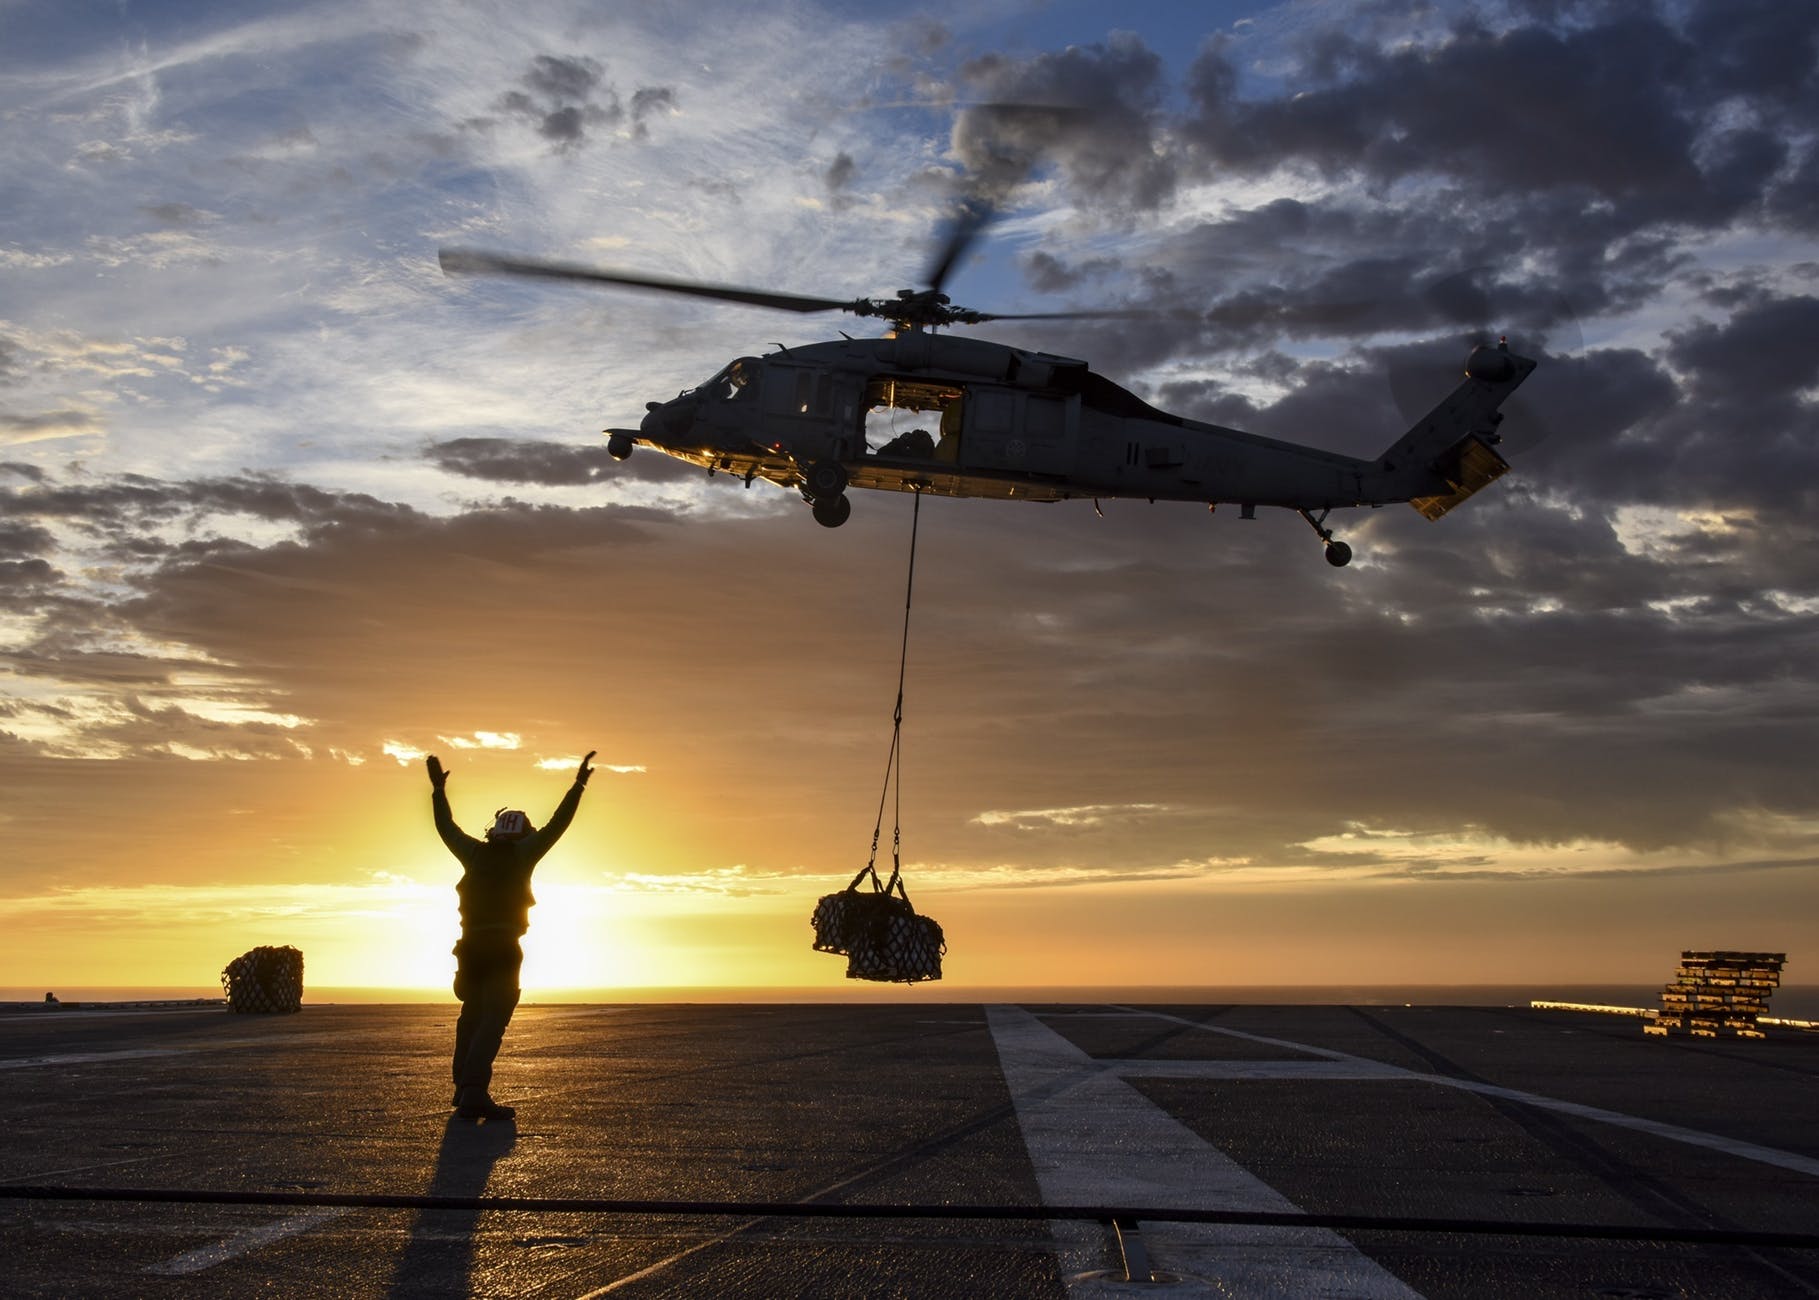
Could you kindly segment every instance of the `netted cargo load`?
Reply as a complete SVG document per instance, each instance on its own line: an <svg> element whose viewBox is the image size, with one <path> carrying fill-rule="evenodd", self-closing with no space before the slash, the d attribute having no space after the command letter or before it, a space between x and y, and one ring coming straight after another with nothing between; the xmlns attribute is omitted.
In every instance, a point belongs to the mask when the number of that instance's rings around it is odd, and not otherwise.
<svg viewBox="0 0 1819 1300"><path fill-rule="evenodd" d="M888 884L881 882L873 865L866 865L844 891L821 897L811 918L815 950L848 956L847 978L883 982L917 982L940 979L945 942L941 927L930 917L917 914L908 899L899 874L894 871ZM869 879L870 889L860 888Z"/></svg>
<svg viewBox="0 0 1819 1300"><path fill-rule="evenodd" d="M303 956L295 947L260 946L232 960L222 972L222 987L230 1009L235 1013L284 1014L300 1012L303 983Z"/></svg>
<svg viewBox="0 0 1819 1300"><path fill-rule="evenodd" d="M886 982L909 983L940 979L945 943L941 927L930 917L914 913L905 902L876 912L859 930L853 942L848 963L847 978Z"/></svg>
<svg viewBox="0 0 1819 1300"><path fill-rule="evenodd" d="M858 927L860 914L867 908L869 896L859 894L855 888L850 888L823 896L818 900L811 918L811 923L815 936L812 946L816 951L838 955L847 955L850 951L851 941L848 935Z"/></svg>

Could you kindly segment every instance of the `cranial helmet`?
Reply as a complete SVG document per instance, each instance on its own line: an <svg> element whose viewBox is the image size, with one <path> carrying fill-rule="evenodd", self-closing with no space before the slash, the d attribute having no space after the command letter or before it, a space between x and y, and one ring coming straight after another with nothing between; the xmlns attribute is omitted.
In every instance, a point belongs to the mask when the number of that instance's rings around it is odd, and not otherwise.
<svg viewBox="0 0 1819 1300"><path fill-rule="evenodd" d="M501 809L496 812L494 822L485 835L489 841L518 839L530 833L532 827L527 815L521 810Z"/></svg>

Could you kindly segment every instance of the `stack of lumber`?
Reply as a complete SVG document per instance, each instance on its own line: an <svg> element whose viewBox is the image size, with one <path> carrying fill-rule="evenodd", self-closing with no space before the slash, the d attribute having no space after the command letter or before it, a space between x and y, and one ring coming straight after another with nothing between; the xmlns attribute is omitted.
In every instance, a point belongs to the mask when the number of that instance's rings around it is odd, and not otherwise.
<svg viewBox="0 0 1819 1300"><path fill-rule="evenodd" d="M1674 981L1663 990L1661 1010L1642 1027L1648 1035L1684 1034L1699 1037L1764 1038L1758 1022L1774 989L1779 986L1785 953L1726 951L1684 951Z"/></svg>

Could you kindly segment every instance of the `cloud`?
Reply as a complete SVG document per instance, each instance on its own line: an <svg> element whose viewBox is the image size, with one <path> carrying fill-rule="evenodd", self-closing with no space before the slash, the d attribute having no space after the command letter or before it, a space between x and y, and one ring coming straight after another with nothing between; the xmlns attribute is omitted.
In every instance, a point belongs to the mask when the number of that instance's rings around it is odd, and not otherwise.
<svg viewBox="0 0 1819 1300"><path fill-rule="evenodd" d="M1077 807L1015 811L987 810L976 815L972 820L981 826L994 827L1002 826L1021 831L1048 829L1099 828L1111 823L1128 822L1148 815L1168 811L1163 805L1142 803L1123 805L1082 805Z"/></svg>
<svg viewBox="0 0 1819 1300"><path fill-rule="evenodd" d="M841 150L824 173L824 182L829 193L838 196L852 185L857 173L857 166L851 154Z"/></svg>
<svg viewBox="0 0 1819 1300"><path fill-rule="evenodd" d="M75 410L45 412L27 416L15 415L0 412L0 445L14 445L104 432L104 427L91 413Z"/></svg>
<svg viewBox="0 0 1819 1300"><path fill-rule="evenodd" d="M805 66L801 10L742 10L727 53L676 39L667 11L625 10L582 40L539 19L383 39L356 8L329 40L308 15L176 38L155 23L138 54L88 41L0 90L19 129L0 161L17 180L0 359L10 457L0 478L0 776L32 816L7 823L22 871L117 870L186 821L257 809L258 833L185 848L164 872L338 871L362 853L321 809L419 817L423 747L468 740L461 780L526 805L588 748L639 760L597 851L650 887L730 892L857 869L874 815L894 693L908 499L864 492L838 534L815 527L789 493L737 486L646 450L612 463L596 433L745 352L834 334L834 327L718 306L440 277L433 247L470 242L808 292L864 294L915 281L944 195L972 180L1003 217L959 274L1012 310L1058 309L1054 294L1158 309L1147 320L996 323L980 336L1076 356L1169 411L1342 452L1374 456L1453 386L1470 341L1503 332L1542 361L1501 428L1514 472L1438 525L1401 508L1334 514L1358 562L1331 572L1301 520L1122 500L1060 505L924 500L906 713L905 859L954 888L1272 889L1336 880L1412 885L1811 858L1819 582L1812 424L1819 268L1789 233L1819 229L1810 6L1688 6L1332 7L1213 34L1197 55L1153 30L1064 45L1037 15L995 50L989 24L824 14ZM1787 872L1739 870L1725 880L1743 896Z"/></svg>
<svg viewBox="0 0 1819 1300"><path fill-rule="evenodd" d="M142 204L140 210L163 224L174 226L194 226L207 224L218 219L217 215L182 202Z"/></svg>
<svg viewBox="0 0 1819 1300"><path fill-rule="evenodd" d="M953 153L985 197L997 202L1039 166L1057 168L1083 204L1124 202L1141 209L1155 209L1170 197L1177 181L1175 162L1162 144L1161 104L1164 97L1163 61L1132 33L1114 33L1104 42L1019 59L997 54L980 55L959 67L956 79L968 98L986 101L957 112L952 135Z"/></svg>
<svg viewBox="0 0 1819 1300"><path fill-rule="evenodd" d="M800 892L805 882L798 873L756 872L741 863L730 867L711 868L689 873L658 874L634 872L609 874L607 888L614 893L640 894L702 895L735 898L774 896Z"/></svg>
<svg viewBox="0 0 1819 1300"><path fill-rule="evenodd" d="M521 748L522 739L518 733L486 731L475 731L471 736L440 736L439 740L459 750L487 749L512 751Z"/></svg>
<svg viewBox="0 0 1819 1300"><path fill-rule="evenodd" d="M433 442L424 450L425 457L439 468L466 477L504 483L549 486L581 486L620 479L673 483L689 472L684 463L655 453L637 454L623 463L609 455L604 441L584 447L538 440L483 437L466 437Z"/></svg>
<svg viewBox="0 0 1819 1300"><path fill-rule="evenodd" d="M558 152L570 152L581 148L600 130L615 132L623 129L630 140L647 140L649 121L658 114L673 112L677 101L673 87L643 86L633 90L628 107L615 87L605 79L605 65L588 55L566 56L538 54L518 80L518 87L502 94L496 102L496 110L528 124Z"/></svg>

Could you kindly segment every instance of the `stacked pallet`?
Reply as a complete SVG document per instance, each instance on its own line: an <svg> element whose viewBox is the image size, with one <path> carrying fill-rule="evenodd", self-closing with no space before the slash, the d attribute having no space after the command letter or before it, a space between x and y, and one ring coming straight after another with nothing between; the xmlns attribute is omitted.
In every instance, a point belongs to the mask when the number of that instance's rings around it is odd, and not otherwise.
<svg viewBox="0 0 1819 1300"><path fill-rule="evenodd" d="M1642 1028L1650 1035L1684 1034L1701 1037L1764 1038L1758 1022L1774 989L1779 986L1786 954L1731 951L1684 951L1673 983L1663 989L1661 1010Z"/></svg>

